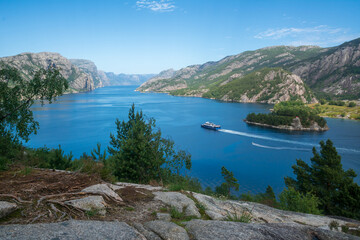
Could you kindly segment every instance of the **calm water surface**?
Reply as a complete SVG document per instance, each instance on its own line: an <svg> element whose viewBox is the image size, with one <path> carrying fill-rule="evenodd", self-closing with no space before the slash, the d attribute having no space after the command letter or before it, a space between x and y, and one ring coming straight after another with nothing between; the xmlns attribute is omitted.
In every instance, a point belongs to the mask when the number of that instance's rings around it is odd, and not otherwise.
<svg viewBox="0 0 360 240"><path fill-rule="evenodd" d="M72 151L75 157L79 157L83 152L89 153L99 141L103 147L108 146L110 132L115 132L115 119L127 119L128 111L133 102L137 108L142 110L147 116L155 118L164 136L171 137L179 148L184 149L192 154L193 166L190 174L199 178L203 185L213 187L222 183L221 170L222 165L234 172L235 177L239 180L241 192L251 191L255 193L264 191L267 185L271 185L278 194L284 187L284 177L292 174L292 167L298 157L309 162L312 155L311 148L318 145L320 140L332 139L342 157L342 162L345 169L352 168L360 175L360 122L349 120L327 119L330 130L324 133L289 133L247 125L242 121L249 112L268 112L271 106L260 104L227 103L200 98L176 97L163 94L148 93L144 94L134 91L136 87L105 87L88 93L74 94L61 96L54 104L42 106L34 105L32 109L36 119L41 124L37 135L32 136L27 145L31 147L56 147L60 144L66 153ZM199 126L206 121L211 121L222 125L223 131L219 132L203 129ZM360 182L358 176L356 182Z"/></svg>

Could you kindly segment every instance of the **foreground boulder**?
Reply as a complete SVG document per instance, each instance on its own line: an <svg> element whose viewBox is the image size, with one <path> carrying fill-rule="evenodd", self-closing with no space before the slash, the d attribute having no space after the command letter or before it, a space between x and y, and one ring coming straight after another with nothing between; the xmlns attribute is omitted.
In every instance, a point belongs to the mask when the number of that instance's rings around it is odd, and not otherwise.
<svg viewBox="0 0 360 240"><path fill-rule="evenodd" d="M64 202L67 204L81 209L86 211L90 211L93 210L98 211L99 214L104 215L106 214L106 204L102 196L90 196L79 199L76 199Z"/></svg>
<svg viewBox="0 0 360 240"><path fill-rule="evenodd" d="M192 220L185 225L188 233L192 235L194 239L201 240L233 239L250 240L250 239L263 240L316 240L359 240L360 238L350 235L312 227L296 224L281 224L277 223L263 224L254 223L250 224L238 222L216 221Z"/></svg>
<svg viewBox="0 0 360 240"><path fill-rule="evenodd" d="M174 207L178 212L183 212L187 216L192 216L201 217L201 216L193 200L189 198L185 195L177 192L154 192L155 198L153 199L158 200L159 200L170 206Z"/></svg>
<svg viewBox="0 0 360 240"><path fill-rule="evenodd" d="M145 226L157 234L163 239L176 240L189 240L188 234L187 233L185 229L171 222L165 221L155 220L157 221L153 221L145 223Z"/></svg>
<svg viewBox="0 0 360 240"><path fill-rule="evenodd" d="M79 221L71 220L66 222L42 224L18 225L8 225L0 226L0 239L5 240L20 240L35 239L42 240L55 239L59 240L88 239L86 240L95 239L110 239L133 240L146 240L141 234L124 222L114 222L92 221Z"/></svg>
<svg viewBox="0 0 360 240"><path fill-rule="evenodd" d="M14 203L12 203L4 201L0 201L0 218L4 217L11 213L17 209L17 205Z"/></svg>

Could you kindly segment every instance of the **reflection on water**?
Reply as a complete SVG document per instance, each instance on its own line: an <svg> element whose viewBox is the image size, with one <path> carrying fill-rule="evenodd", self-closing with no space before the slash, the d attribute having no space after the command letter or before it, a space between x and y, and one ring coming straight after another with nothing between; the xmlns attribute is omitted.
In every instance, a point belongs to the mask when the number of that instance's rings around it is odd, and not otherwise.
<svg viewBox="0 0 360 240"><path fill-rule="evenodd" d="M268 112L272 106L261 104L226 103L201 98L177 97L161 94L149 93L143 94L134 91L135 87L105 87L89 93L73 94L62 96L54 104L42 106L36 105L32 108L35 117L40 123L40 129L37 135L32 137L28 145L34 147L46 146L51 147L57 147L60 143L65 152L72 152L76 158L84 152L89 153L99 141L104 148L108 145L110 132L115 132L115 118L122 120L127 118L130 106L134 103L138 109L142 109L146 116L155 118L157 126L161 128L163 135L171 137L179 148L184 149L192 154L193 164L191 175L199 178L205 186L216 186L222 182L221 171L222 165L234 172L235 176L239 180L241 192L251 191L255 192L264 191L269 183L276 192L280 192L284 186L283 178L292 174L292 166L299 157L308 163L312 155L311 148L318 145L321 140L331 139L342 156L342 162L345 169L352 168L360 175L360 122L348 120L328 119L329 131L322 133L298 132L291 133L247 125L242 121L249 112ZM223 130L219 132L204 129L199 126L207 120L222 125Z"/></svg>

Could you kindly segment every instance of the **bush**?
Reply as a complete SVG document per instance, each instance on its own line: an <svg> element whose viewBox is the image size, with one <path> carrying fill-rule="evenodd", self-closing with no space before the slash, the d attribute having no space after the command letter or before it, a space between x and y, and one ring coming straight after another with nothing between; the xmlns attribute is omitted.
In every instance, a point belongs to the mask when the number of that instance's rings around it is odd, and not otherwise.
<svg viewBox="0 0 360 240"><path fill-rule="evenodd" d="M354 102L349 102L348 105L348 107L355 107L356 105L356 103Z"/></svg>
<svg viewBox="0 0 360 240"><path fill-rule="evenodd" d="M307 213L312 214L319 214L321 213L319 209L318 210L319 202L319 201L317 197L310 193L303 194L290 187L290 188L286 189L279 195L280 203L280 208L284 210Z"/></svg>

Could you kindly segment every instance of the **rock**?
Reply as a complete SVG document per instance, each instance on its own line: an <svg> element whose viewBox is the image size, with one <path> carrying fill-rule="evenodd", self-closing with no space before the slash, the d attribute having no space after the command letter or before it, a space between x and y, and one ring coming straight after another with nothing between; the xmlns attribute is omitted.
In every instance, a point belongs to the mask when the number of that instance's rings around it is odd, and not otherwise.
<svg viewBox="0 0 360 240"><path fill-rule="evenodd" d="M189 238L188 234L187 234L186 230L172 222L163 221L155 220L157 221L153 221L145 223L144 225L151 230L159 235L162 239L171 240L188 240Z"/></svg>
<svg viewBox="0 0 360 240"><path fill-rule="evenodd" d="M360 239L357 237L337 232L296 224L285 224L273 223L269 224L249 223L218 221L210 221L200 220L192 220L186 224L186 228L191 235L197 240L228 239L237 239L246 240L250 239L263 240L286 240L290 239L307 240L341 240Z"/></svg>
<svg viewBox="0 0 360 240"><path fill-rule="evenodd" d="M182 212L184 211L185 215L188 216L192 216L201 217L201 216L193 200L189 198L185 195L177 192L154 192L155 198L153 199L158 200L159 200L170 206L175 207L177 211Z"/></svg>
<svg viewBox="0 0 360 240"><path fill-rule="evenodd" d="M6 216L11 213L17 209L17 205L14 203L12 203L4 201L0 201L0 218L2 218Z"/></svg>
<svg viewBox="0 0 360 240"><path fill-rule="evenodd" d="M171 215L167 213L157 213L156 216L158 220L169 221L171 221Z"/></svg>
<svg viewBox="0 0 360 240"><path fill-rule="evenodd" d="M135 228L143 235L144 235L147 240L162 240L158 235L153 232L148 230L140 223L134 223L133 226Z"/></svg>
<svg viewBox="0 0 360 240"><path fill-rule="evenodd" d="M355 223L340 219L333 218L324 216L301 213L281 210L270 207L262 204L250 202L241 201L223 200L219 200L209 196L197 193L193 193L194 198L206 207L205 213L212 219L217 220L222 220L229 215L236 215L240 216L245 211L251 213L253 222L262 223L298 223L311 226L318 227L324 227L328 226L333 221L338 222L340 226L350 223L360 230L360 222Z"/></svg>
<svg viewBox="0 0 360 240"><path fill-rule="evenodd" d="M106 204L102 196L89 196L80 199L76 199L64 202L67 203L65 204L71 205L86 211L89 211L94 209L99 210L99 214L104 215L106 214L106 209L105 211Z"/></svg>
<svg viewBox="0 0 360 240"><path fill-rule="evenodd" d="M89 240L96 239L112 239L135 240L146 240L146 238L133 228L123 222L90 221L86 221L70 220L70 221L55 223L47 223L23 225L6 225L0 226L0 239L5 240L22 240L31 239L46 240L50 239L57 240L70 240L85 239Z"/></svg>
<svg viewBox="0 0 360 240"><path fill-rule="evenodd" d="M95 194L100 193L105 194L116 199L117 200L122 201L122 198L116 193L106 184L95 184L97 185L93 185L82 190L82 192L94 193Z"/></svg>
<svg viewBox="0 0 360 240"><path fill-rule="evenodd" d="M160 186L156 186L146 185L130 183L121 182L117 182L116 185L122 187L132 187L145 189L151 191L156 191L163 190L164 188Z"/></svg>

